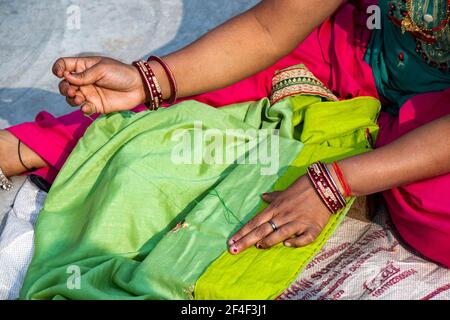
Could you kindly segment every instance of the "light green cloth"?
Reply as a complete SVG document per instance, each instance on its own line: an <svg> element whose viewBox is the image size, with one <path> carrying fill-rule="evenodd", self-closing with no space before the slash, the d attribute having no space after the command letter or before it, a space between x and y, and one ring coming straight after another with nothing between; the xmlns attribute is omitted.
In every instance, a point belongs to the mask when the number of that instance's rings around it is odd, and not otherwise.
<svg viewBox="0 0 450 320"><path fill-rule="evenodd" d="M291 248L285 247L281 244L269 250L259 250L253 247L236 256L226 252L209 267L196 284L195 291L195 298L202 300L208 299L231 300L241 299L250 300L276 299L296 278L303 269L319 251L343 219L353 203L353 198L344 210L337 214L332 216L328 224L313 244L300 248ZM349 101L334 103L329 102L306 105L304 97L295 97L291 102L297 115L296 120L303 124L300 140L305 144L303 150L274 187L274 191L284 190L298 178L304 175L308 166L313 163L320 160L333 161L369 151L371 149L366 132L368 128L375 140L378 128L375 122L379 111L379 103L376 99L360 98Z"/></svg>
<svg viewBox="0 0 450 320"><path fill-rule="evenodd" d="M323 125L308 117L309 110L323 108L324 116L345 110L346 103L322 103L320 97L298 97L304 105L303 111L294 112L289 98L271 107L267 99L252 103L244 103L216 109L194 101L185 102L166 110L136 114L128 112L102 117L90 127L65 165L52 188L37 224L35 254L21 292L21 299L193 299L194 285L210 264L227 250L226 242L243 224L256 214L261 205L260 194L269 191L303 148L303 144L294 138L303 131L312 134ZM275 175L260 175L265 165L235 164L205 164L173 165L172 150L180 143L171 139L178 129L188 129L192 136L197 121L202 121L204 129L217 129L223 133L228 129L249 129L276 128L280 130L280 169ZM354 113L343 116L347 124L348 136L340 139L341 132L328 140L334 143L343 142L342 153L351 154L353 149L347 144L355 140L354 132L369 124L373 128L377 111L372 98L350 101L347 105L369 110L370 118L362 122L351 118ZM251 134L241 133L238 139L227 139L226 148L244 144L250 147ZM75 278L79 269L81 275L79 288ZM306 155L311 160L314 153L312 149ZM315 127L305 131L310 122ZM304 136L313 142L314 137Z"/></svg>
<svg viewBox="0 0 450 320"><path fill-rule="evenodd" d="M260 194L269 191L286 166L290 164L302 148L302 143L291 139L292 123L290 110L269 109L269 100L265 100L217 109L193 101L185 102L169 109L153 112L116 114L99 119L86 133L65 165L52 188L37 224L35 254L20 296L25 299L121 299L136 298L159 299L187 299L192 292L194 284L209 264L227 249L226 240L241 226L240 222L249 219L260 205ZM261 165L208 165L204 164L176 165L171 161L172 150L180 143L171 139L178 129L188 129L192 134L196 122L202 120L204 128L218 129L223 132L228 129L280 128L285 138L280 138L280 150L288 150L280 154L280 174L261 176ZM73 268L81 268L81 290L71 289L67 281L73 281ZM249 137L242 133L238 142L228 138L226 148L248 142ZM176 233L169 230L185 220L187 226Z"/></svg>

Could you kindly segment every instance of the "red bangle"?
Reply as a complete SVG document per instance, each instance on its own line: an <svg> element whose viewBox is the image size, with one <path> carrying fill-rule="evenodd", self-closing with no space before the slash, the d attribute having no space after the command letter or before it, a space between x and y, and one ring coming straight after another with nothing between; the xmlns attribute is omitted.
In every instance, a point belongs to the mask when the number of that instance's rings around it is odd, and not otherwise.
<svg viewBox="0 0 450 320"><path fill-rule="evenodd" d="M347 203L345 198L340 191L327 166L321 162L319 162L319 164L322 168L322 169L326 174L324 175L331 187L333 192L342 206L345 207Z"/></svg>
<svg viewBox="0 0 450 320"><path fill-rule="evenodd" d="M136 61L134 62L133 63L133 67L134 66L138 69L140 76L141 74L142 80L143 80L147 98L148 98L148 101L145 102L145 104L149 109L153 109L153 102L154 100L153 95L150 89L150 84L149 80L146 76L142 65L140 61Z"/></svg>
<svg viewBox="0 0 450 320"><path fill-rule="evenodd" d="M346 197L352 197L353 195L353 194L349 185L345 178L345 177L340 167L337 162L333 162L333 167L339 180L339 181L343 188Z"/></svg>
<svg viewBox="0 0 450 320"><path fill-rule="evenodd" d="M165 71L169 79L169 81L171 89L171 95L167 102L169 104L173 104L176 102L178 93L177 84L174 75L172 71L165 61L164 61L160 58L156 56L152 56L148 58L147 62L155 61L161 65Z"/></svg>
<svg viewBox="0 0 450 320"><path fill-rule="evenodd" d="M157 110L162 102L162 95L160 87L158 82L154 73L148 64L144 61L136 61L132 63L138 70L144 82L145 87L147 96L150 98L146 101L145 105L151 110Z"/></svg>
<svg viewBox="0 0 450 320"><path fill-rule="evenodd" d="M159 107L163 102L163 100L161 88L155 74L154 73L152 69L148 63L144 61L142 61L142 63L145 68L146 75L150 78L151 88L152 93L155 100L156 108L157 110Z"/></svg>
<svg viewBox="0 0 450 320"><path fill-rule="evenodd" d="M347 204L341 200L339 194L339 190L331 184L331 179L325 169L324 165L320 161L310 166L307 171L310 180L312 184L317 192L319 196L332 214L335 214L342 210L345 206Z"/></svg>

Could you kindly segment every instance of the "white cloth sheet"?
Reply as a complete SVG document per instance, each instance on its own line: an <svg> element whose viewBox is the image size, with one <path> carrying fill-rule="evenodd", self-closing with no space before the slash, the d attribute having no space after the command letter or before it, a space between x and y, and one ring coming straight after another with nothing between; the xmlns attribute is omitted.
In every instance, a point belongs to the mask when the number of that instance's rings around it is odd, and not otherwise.
<svg viewBox="0 0 450 320"><path fill-rule="evenodd" d="M39 189L29 180L24 177L13 178L15 188L9 192L0 192L0 299L5 300L10 300L17 299L26 274L26 271L33 255L34 231L34 227L38 214L42 207L47 194Z"/></svg>
<svg viewBox="0 0 450 320"><path fill-rule="evenodd" d="M398 239L385 210L381 210L374 222L370 223L348 218L342 224L320 252L311 262L298 278L279 298L295 300L335 299L373 300L382 299L450 299L450 271L418 256ZM14 178L15 189L9 192L0 192L0 299L17 299L29 264L33 255L34 227L39 212L43 206L47 194L39 190L28 178Z"/></svg>
<svg viewBox="0 0 450 320"><path fill-rule="evenodd" d="M316 300L320 299L337 300L427 300L435 299L442 300L450 300L450 270L422 258L400 240L388 217L386 210L382 207L372 223L368 223L353 219L347 218L325 245L321 251L280 298L288 300Z"/></svg>

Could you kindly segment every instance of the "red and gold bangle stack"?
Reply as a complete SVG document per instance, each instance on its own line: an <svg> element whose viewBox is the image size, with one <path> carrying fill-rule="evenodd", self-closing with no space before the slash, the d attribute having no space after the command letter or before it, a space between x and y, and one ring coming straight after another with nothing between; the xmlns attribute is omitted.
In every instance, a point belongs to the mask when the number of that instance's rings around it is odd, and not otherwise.
<svg viewBox="0 0 450 320"><path fill-rule="evenodd" d="M176 80L173 73L171 69L165 61L159 57L155 56L151 56L148 58L148 62L154 61L160 64L166 73L167 76L169 80L171 91L171 95L167 102L170 105L175 103L177 99L178 94L178 90Z"/></svg>
<svg viewBox="0 0 450 320"><path fill-rule="evenodd" d="M344 197L339 190L330 173L325 165L321 162L317 162L308 168L308 175L311 182L322 200L332 214L335 214L342 210L347 205L346 201Z"/></svg>
<svg viewBox="0 0 450 320"><path fill-rule="evenodd" d="M147 96L150 100L146 102L146 106L151 110L156 110L159 108L163 101L162 95L162 91L158 81L153 71L148 63L144 61L136 61L132 63L138 70L140 74L143 79L146 89Z"/></svg>

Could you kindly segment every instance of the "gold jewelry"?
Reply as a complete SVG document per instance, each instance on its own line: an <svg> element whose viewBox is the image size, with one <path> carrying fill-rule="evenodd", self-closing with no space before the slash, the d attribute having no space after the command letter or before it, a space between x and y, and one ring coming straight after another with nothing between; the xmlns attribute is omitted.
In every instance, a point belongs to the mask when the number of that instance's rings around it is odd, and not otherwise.
<svg viewBox="0 0 450 320"><path fill-rule="evenodd" d="M446 24L439 30L434 31L433 28L427 28L419 26L412 18L413 10L411 0L407 0L407 12L405 17L401 23L402 33L409 32L418 34L428 40L435 41L444 34L448 34L449 30L450 10L450 4L447 5L447 16L445 20ZM428 15L425 14L424 17Z"/></svg>

